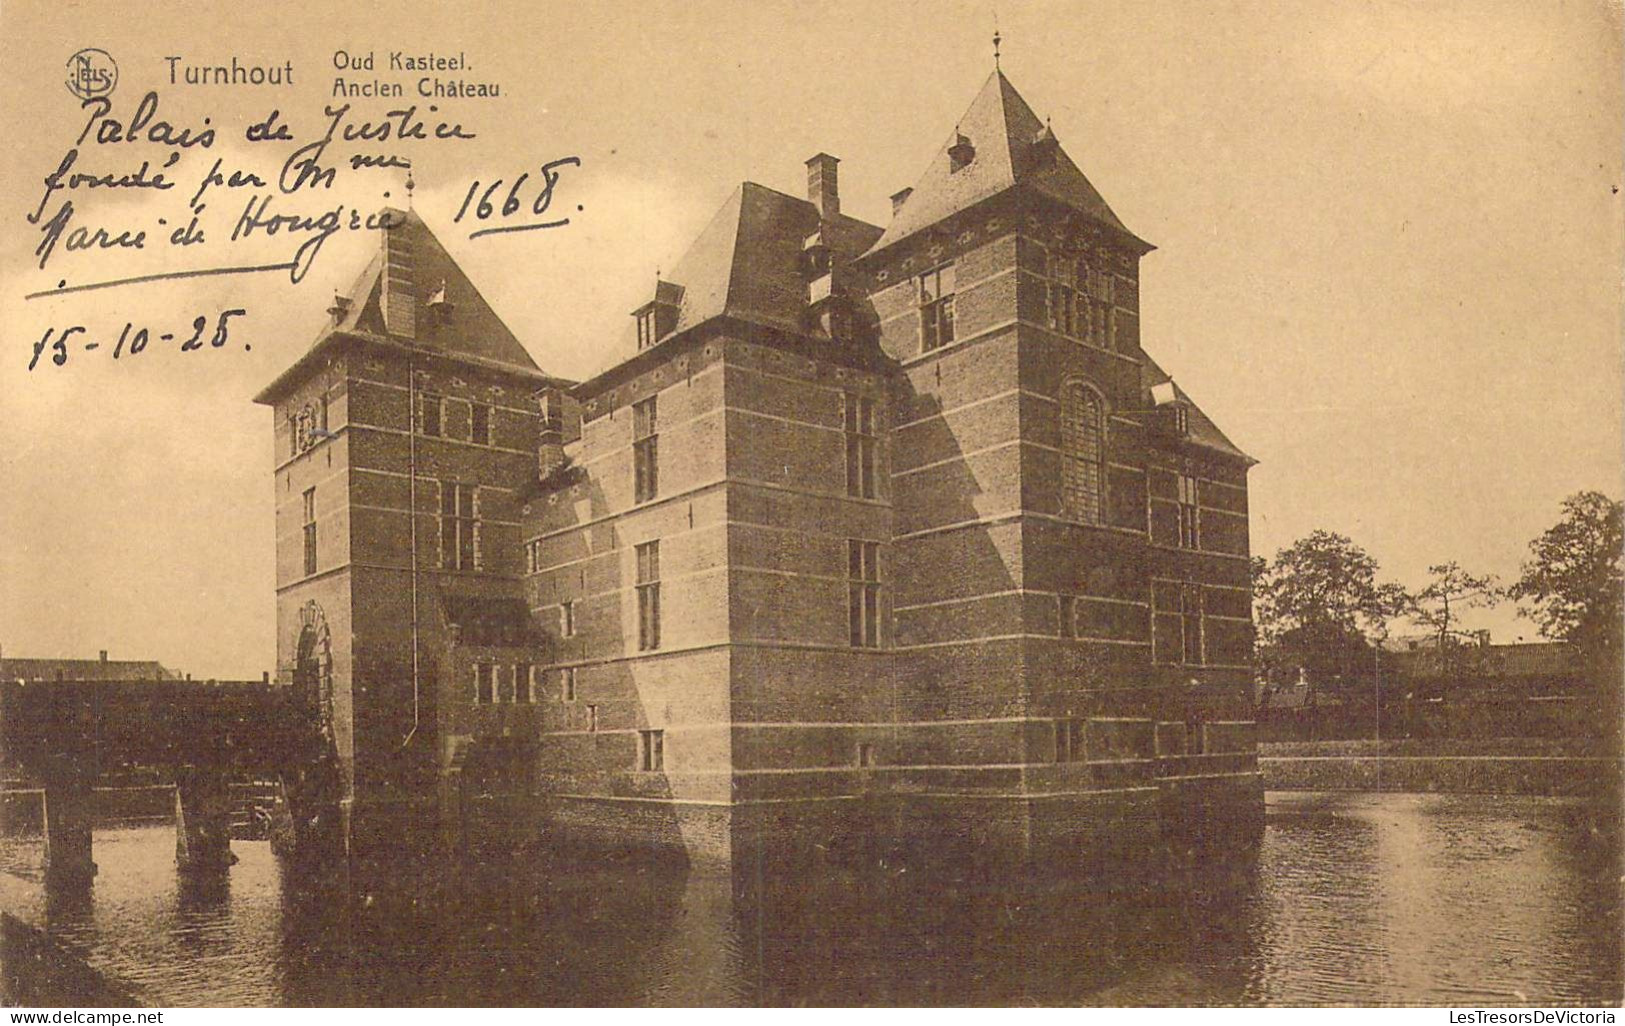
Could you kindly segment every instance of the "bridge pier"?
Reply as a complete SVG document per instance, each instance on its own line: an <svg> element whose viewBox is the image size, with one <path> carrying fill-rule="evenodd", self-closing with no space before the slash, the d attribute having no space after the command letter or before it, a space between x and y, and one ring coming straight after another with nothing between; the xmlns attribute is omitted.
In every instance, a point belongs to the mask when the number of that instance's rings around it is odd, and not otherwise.
<svg viewBox="0 0 1625 1026"><path fill-rule="evenodd" d="M216 874L225 872L237 859L230 849L230 831L232 808L228 777L223 770L185 766L177 775L175 791L176 861L179 871L184 874Z"/></svg>
<svg viewBox="0 0 1625 1026"><path fill-rule="evenodd" d="M44 875L47 888L88 888L97 872L97 867L93 859L92 825L94 812L92 787L93 775L73 766L56 767L44 775Z"/></svg>

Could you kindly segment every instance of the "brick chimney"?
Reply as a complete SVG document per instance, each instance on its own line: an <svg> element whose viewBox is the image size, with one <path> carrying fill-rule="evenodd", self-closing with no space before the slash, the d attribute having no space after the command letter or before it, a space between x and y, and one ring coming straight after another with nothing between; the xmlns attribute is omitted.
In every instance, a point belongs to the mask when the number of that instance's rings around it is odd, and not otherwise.
<svg viewBox="0 0 1625 1026"><path fill-rule="evenodd" d="M562 405L563 395L557 388L547 387L537 395L541 419L538 441L538 460L537 469L539 479L545 480L565 463L563 438L564 416Z"/></svg>
<svg viewBox="0 0 1625 1026"><path fill-rule="evenodd" d="M822 221L834 220L840 214L838 188L838 158L822 152L807 160L808 176L808 198L819 210Z"/></svg>
<svg viewBox="0 0 1625 1026"><path fill-rule="evenodd" d="M108 650L103 649L99 651L99 659L100 663L105 664L108 662Z"/></svg>
<svg viewBox="0 0 1625 1026"><path fill-rule="evenodd" d="M415 338L416 293L412 245L409 235L406 212L386 207L385 213L390 227L383 231L384 266L383 271L382 310L386 329L391 335Z"/></svg>

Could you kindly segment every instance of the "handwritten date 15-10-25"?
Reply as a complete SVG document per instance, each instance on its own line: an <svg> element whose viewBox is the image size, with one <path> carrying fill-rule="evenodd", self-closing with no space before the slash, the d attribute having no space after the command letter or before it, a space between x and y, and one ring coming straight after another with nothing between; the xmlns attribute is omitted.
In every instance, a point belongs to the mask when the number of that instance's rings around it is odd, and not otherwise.
<svg viewBox="0 0 1625 1026"><path fill-rule="evenodd" d="M178 332L155 333L148 327L126 322L116 339L92 335L85 325L74 325L60 330L55 326L48 327L33 347L27 370L33 371L45 353L49 352L50 362L59 367L66 364L72 351L92 351L109 347L115 360L142 353L154 339L166 345L181 337L179 351L186 352L207 348L224 349L228 339L228 327L232 318L247 315L244 309L234 308L220 312L215 319L202 314L192 320L190 333L183 336ZM244 351L252 348L244 342ZM212 322L213 332L208 331Z"/></svg>

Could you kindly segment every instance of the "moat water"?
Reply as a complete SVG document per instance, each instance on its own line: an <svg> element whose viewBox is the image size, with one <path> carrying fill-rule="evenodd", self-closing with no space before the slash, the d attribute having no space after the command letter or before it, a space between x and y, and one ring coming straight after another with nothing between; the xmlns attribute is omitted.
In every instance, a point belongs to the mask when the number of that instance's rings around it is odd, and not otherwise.
<svg viewBox="0 0 1625 1026"><path fill-rule="evenodd" d="M1620 853L1595 839L1573 800L1501 796L1270 793L1266 833L1254 861L1181 887L1109 897L1072 888L951 890L918 886L907 879L800 881L775 897L746 905L725 875L596 864L472 861L421 877L389 873L384 883L332 879L322 895L285 887L280 864L264 842L233 842L240 859L225 885L199 889L176 880L171 826L98 830L95 841L100 872L88 901L48 901L37 881L38 839L4 842L0 905L84 953L86 960L156 1005L323 1005L1280 1004L1618 1005L1622 997Z"/></svg>

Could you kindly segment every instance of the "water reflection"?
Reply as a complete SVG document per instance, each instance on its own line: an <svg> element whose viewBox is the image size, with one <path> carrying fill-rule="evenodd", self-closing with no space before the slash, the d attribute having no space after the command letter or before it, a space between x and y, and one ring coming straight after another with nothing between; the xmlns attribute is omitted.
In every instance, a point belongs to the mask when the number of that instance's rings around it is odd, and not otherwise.
<svg viewBox="0 0 1625 1026"><path fill-rule="evenodd" d="M1618 853L1592 839L1571 801L1477 796L1271 794L1269 827L1254 860L1153 892L989 884L928 885L904 875L808 879L764 889L751 873L722 874L610 863L584 856L399 867L356 865L296 885L263 843L241 842L229 880L209 886L176 879L172 833L160 827L98 832L99 875L90 902L49 905L38 887L6 886L3 900L92 953L95 962L161 1004L416 1005L1036 1004L1615 1003L1620 996ZM29 862L15 845L4 857L14 870Z"/></svg>

